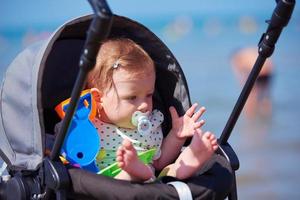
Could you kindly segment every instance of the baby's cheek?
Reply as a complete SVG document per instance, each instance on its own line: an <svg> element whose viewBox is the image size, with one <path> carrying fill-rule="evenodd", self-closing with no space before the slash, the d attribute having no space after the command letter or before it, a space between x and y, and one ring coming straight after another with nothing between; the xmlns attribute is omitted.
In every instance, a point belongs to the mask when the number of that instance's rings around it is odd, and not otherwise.
<svg viewBox="0 0 300 200"><path fill-rule="evenodd" d="M116 122L116 126L117 125L124 128L133 128L133 126L131 122L131 113L119 113L117 114L116 114L115 118Z"/></svg>
<svg viewBox="0 0 300 200"><path fill-rule="evenodd" d="M121 101L119 104L118 108L116 110L116 114L119 122L124 126L128 128L133 128L133 126L131 122L132 114L137 110L134 104L127 103L125 100L125 102Z"/></svg>

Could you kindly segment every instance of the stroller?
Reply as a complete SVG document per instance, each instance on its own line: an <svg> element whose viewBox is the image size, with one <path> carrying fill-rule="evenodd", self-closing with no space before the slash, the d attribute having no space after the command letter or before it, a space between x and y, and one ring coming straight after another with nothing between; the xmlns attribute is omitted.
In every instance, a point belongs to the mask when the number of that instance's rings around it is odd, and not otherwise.
<svg viewBox="0 0 300 200"><path fill-rule="evenodd" d="M220 147L207 164L201 175L195 176L183 181L179 181L172 177L163 177L152 183L135 183L113 179L101 175L97 175L78 168L68 168L59 161L58 156L83 87L85 76L92 66L101 40L106 38L123 37L130 38L144 48L155 62L156 66L156 85L154 97L154 106L163 112L165 119L163 126L163 133L169 133L171 118L168 109L170 105L175 106L179 114L183 114L187 108L191 105L188 87L182 70L176 59L162 41L143 25L124 17L113 15L105 1L90 1L95 14L77 18L63 25L46 41L32 45L17 56L7 70L1 90L0 156L7 163L9 175L2 176L0 184L0 199L54 199L53 190L56 194L56 199L192 199L226 199L237 199L235 179L235 171L239 166L238 158L227 141L265 59L272 54L272 51L263 51L258 58L259 62L255 65L219 140ZM294 3L279 2L275 10L284 7L284 11L279 14L285 21L276 26L279 33L272 42L262 40L259 45L263 48L273 46L279 36L282 29L287 23L294 7ZM71 96L71 102L58 135L54 135L54 125L61 120L54 111L55 106ZM51 150L50 157L45 151ZM77 66L80 59L79 69Z"/></svg>

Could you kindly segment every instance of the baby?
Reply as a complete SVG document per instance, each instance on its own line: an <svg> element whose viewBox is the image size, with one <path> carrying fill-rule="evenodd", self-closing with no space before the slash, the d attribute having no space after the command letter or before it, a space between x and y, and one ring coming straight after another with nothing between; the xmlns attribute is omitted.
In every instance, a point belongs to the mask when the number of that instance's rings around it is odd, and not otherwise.
<svg viewBox="0 0 300 200"><path fill-rule="evenodd" d="M155 66L149 55L138 45L129 39L121 38L107 40L102 44L97 57L96 66L88 75L86 87L91 89L91 93L97 104L97 113L93 123L97 129L101 139L101 149L97 156L97 165L102 169L116 162L122 170L115 178L119 179L135 181L145 181L154 178L154 169L159 170L166 169L166 175L173 176L179 179L185 179L195 174L212 155L214 151L218 148L217 141L214 135L210 132L203 133L200 128L204 124L203 120L198 121L206 109L202 107L197 111L197 104L193 104L186 112L184 116L179 117L174 107L170 107L170 111L172 120L172 129L164 139L161 128L163 120L163 114L157 110L153 110L153 104L152 99L155 88ZM132 120L137 111L145 115L149 120L150 130L147 134L139 130L134 124ZM156 153L150 163L146 164L139 159L138 153L146 151L153 148L156 149ZM181 152L182 146L188 137L193 137L190 144ZM176 159L175 163L172 162Z"/></svg>

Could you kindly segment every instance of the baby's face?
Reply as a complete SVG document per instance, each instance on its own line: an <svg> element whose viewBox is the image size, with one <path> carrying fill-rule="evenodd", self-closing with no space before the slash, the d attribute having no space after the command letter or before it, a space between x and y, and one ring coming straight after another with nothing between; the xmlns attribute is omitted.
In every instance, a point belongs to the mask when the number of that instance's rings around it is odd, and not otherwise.
<svg viewBox="0 0 300 200"><path fill-rule="evenodd" d="M112 87L103 92L102 101L102 110L101 117L103 121L114 124L120 127L127 128L134 128L131 122L132 114L136 111L146 112L149 111L151 112L153 107L152 100L153 93L155 88L155 75L154 70L146 74L135 74L133 75L129 72L121 68L120 68L114 72L113 77L113 83Z"/></svg>

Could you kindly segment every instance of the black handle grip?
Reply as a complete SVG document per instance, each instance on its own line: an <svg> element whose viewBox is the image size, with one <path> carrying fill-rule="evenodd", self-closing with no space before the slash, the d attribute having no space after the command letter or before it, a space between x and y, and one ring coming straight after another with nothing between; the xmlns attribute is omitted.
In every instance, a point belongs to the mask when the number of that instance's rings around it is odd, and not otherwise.
<svg viewBox="0 0 300 200"><path fill-rule="evenodd" d="M262 36L259 43L259 54L266 58L271 56L274 50L275 46L276 43L280 35L282 30L288 23L292 14L295 4L295 0L278 0L276 8L274 10L270 20L266 20L269 25L266 31Z"/></svg>

